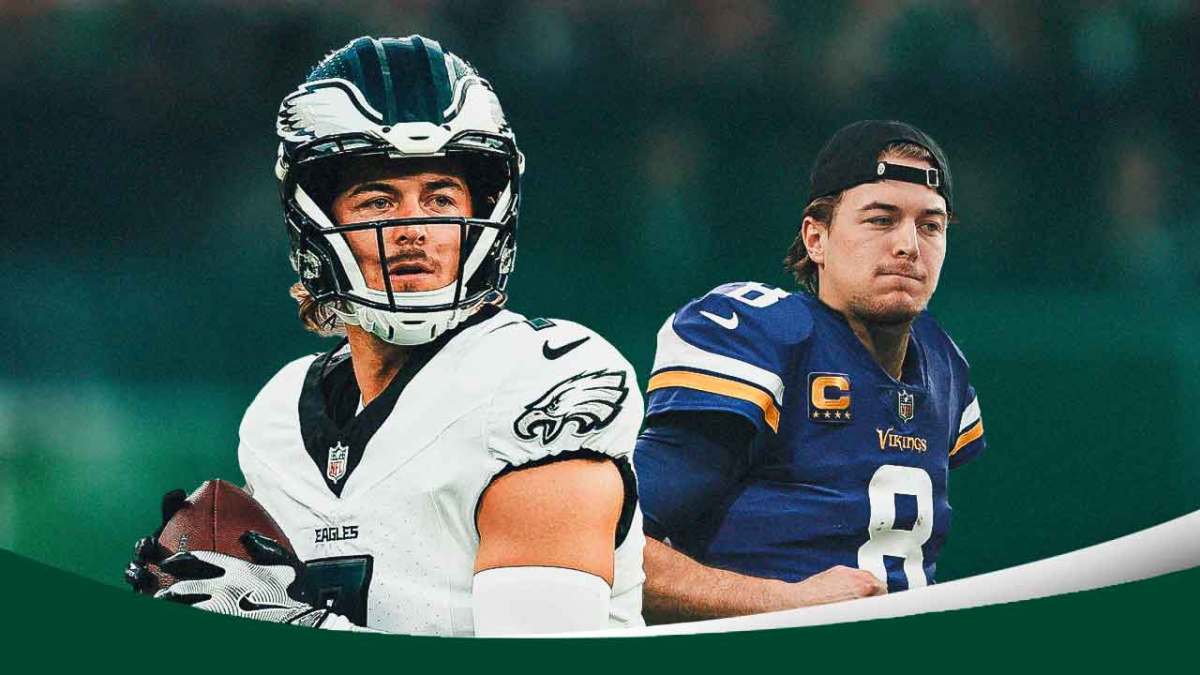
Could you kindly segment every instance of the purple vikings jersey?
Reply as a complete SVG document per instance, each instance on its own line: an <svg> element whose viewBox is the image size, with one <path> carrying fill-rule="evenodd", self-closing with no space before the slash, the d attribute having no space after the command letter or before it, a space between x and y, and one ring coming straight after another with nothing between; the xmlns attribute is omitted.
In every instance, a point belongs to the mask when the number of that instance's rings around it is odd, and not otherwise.
<svg viewBox="0 0 1200 675"><path fill-rule="evenodd" d="M952 520L947 491L948 471L975 458L985 447L979 404L968 380L968 363L947 334L924 312L913 323L901 380L890 377L869 354L841 315L807 293L792 294L753 282L722 285L672 315L659 332L656 357L648 388L647 426L635 455L647 532L708 565L754 576L798 581L839 564L871 571L893 591L933 584L938 555ZM748 420L744 444L692 451L702 444L657 442L654 430L658 421L723 421L722 426L739 426L738 417Z"/></svg>

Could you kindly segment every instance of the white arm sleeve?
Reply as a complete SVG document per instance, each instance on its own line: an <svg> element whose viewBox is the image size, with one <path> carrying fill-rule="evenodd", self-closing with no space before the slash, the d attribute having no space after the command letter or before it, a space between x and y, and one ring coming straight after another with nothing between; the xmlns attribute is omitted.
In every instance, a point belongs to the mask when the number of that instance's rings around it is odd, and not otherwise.
<svg viewBox="0 0 1200 675"><path fill-rule="evenodd" d="M479 637L488 637L544 634L602 629L608 627L610 598L612 590L602 578L582 571L557 567L521 566L489 569L475 574L473 581L473 609L475 634Z"/></svg>

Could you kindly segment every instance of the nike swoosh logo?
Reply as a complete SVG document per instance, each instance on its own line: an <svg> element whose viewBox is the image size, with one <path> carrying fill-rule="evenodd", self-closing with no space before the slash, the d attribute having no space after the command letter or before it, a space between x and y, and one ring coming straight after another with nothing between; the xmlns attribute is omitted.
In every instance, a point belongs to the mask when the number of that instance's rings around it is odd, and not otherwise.
<svg viewBox="0 0 1200 675"><path fill-rule="evenodd" d="M271 603L259 603L249 599L253 591L247 591L240 596L238 605L241 610L247 612L274 609L279 609L286 610L293 608Z"/></svg>
<svg viewBox="0 0 1200 675"><path fill-rule="evenodd" d="M551 347L548 340L544 344L542 350L544 357L549 360L554 360L559 358L566 354L590 339L590 336L586 336L578 340L566 344L559 347Z"/></svg>
<svg viewBox="0 0 1200 675"><path fill-rule="evenodd" d="M732 330L737 328L739 324L739 318L736 312L732 312L730 317L727 318L702 310L699 313L709 319L726 329Z"/></svg>

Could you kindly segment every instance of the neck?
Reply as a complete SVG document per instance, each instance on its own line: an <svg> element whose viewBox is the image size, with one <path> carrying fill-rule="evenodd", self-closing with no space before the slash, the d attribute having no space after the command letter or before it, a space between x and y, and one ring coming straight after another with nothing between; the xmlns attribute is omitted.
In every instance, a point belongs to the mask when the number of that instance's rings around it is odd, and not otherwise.
<svg viewBox="0 0 1200 675"><path fill-rule="evenodd" d="M818 298L825 304L844 316L852 331L877 363L890 375L897 380L901 379L903 364L906 357L912 320L891 324L882 324L870 322L860 318L843 306L833 303L818 293Z"/></svg>
<svg viewBox="0 0 1200 675"><path fill-rule="evenodd" d="M352 364L356 380L362 397L363 405L367 405L384 391L407 361L411 353L411 348L388 343L357 326L347 325L346 329Z"/></svg>
<svg viewBox="0 0 1200 675"><path fill-rule="evenodd" d="M900 380L909 342L910 320L901 324L882 325L869 323L844 313L852 330L877 363L896 380Z"/></svg>

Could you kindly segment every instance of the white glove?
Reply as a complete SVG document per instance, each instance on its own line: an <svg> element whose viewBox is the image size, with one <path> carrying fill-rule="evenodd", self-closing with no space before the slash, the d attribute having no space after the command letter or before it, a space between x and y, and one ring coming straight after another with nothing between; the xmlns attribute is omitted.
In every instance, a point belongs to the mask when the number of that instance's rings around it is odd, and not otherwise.
<svg viewBox="0 0 1200 675"><path fill-rule="evenodd" d="M331 613L326 609L318 609L289 597L288 589L296 579L296 571L288 565L267 565L257 564L224 554L207 551L195 551L173 555L162 562L164 572L183 578L167 588L159 591L153 597L189 604L201 609L227 615L279 623L320 627Z"/></svg>
<svg viewBox="0 0 1200 675"><path fill-rule="evenodd" d="M171 586L156 593L155 597L191 605L208 611L251 619L335 630L376 633L380 632L353 624L349 619L325 609L318 609L298 598L297 571L304 567L294 553L274 540L250 530L239 538L254 562L211 551L179 552L158 563L161 570L178 580Z"/></svg>

